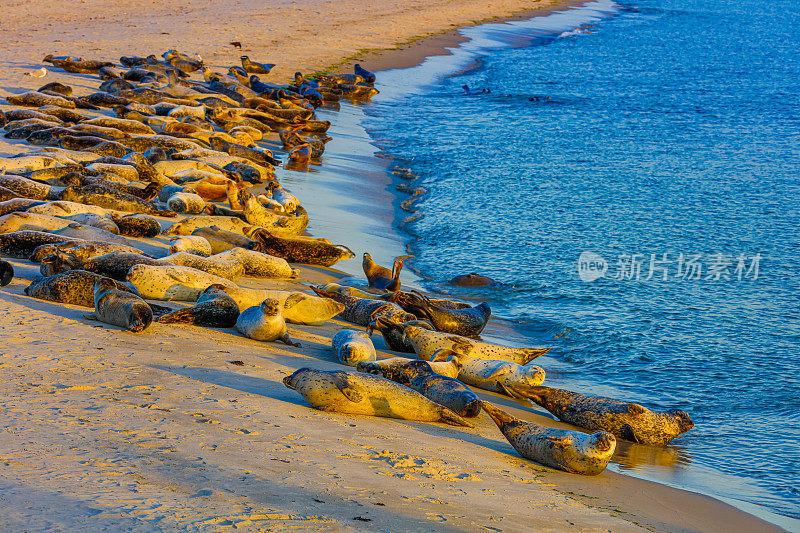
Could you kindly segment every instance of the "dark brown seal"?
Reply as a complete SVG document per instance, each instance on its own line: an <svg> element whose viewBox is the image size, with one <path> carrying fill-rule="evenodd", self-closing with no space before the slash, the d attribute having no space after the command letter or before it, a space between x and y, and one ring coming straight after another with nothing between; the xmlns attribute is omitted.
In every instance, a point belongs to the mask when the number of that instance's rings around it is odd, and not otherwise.
<svg viewBox="0 0 800 533"><path fill-rule="evenodd" d="M399 278L400 273L403 267L403 262L401 258L395 258L392 269L390 270L378 264L374 261L369 253L363 253L362 268L368 280L369 287L381 289L392 292L400 289L401 284Z"/></svg>
<svg viewBox="0 0 800 533"><path fill-rule="evenodd" d="M157 322L168 323L180 323L221 328L235 327L240 311L235 300L226 293L223 286L218 284L212 284L198 297L196 305L174 311L159 318Z"/></svg>
<svg viewBox="0 0 800 533"><path fill-rule="evenodd" d="M334 245L322 240L305 237L279 236L264 229L259 229L250 236L257 240L260 246L257 250L285 259L289 262L324 266L329 267L341 261L353 258L355 255L350 249L343 245Z"/></svg>

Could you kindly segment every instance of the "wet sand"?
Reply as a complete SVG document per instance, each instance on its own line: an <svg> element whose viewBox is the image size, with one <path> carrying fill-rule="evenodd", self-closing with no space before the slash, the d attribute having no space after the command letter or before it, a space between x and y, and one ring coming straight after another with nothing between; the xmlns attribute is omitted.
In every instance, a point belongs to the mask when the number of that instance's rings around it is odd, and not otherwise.
<svg viewBox="0 0 800 533"><path fill-rule="evenodd" d="M777 528L713 499L607 471L590 479L546 469L519 457L484 414L469 430L433 424L322 413L309 408L299 395L283 386L281 379L301 366L341 370L330 348L330 338L347 324L334 320L321 327L290 326L301 348L251 341L230 330L155 324L140 335L83 319L87 309L50 303L25 296L23 290L38 269L28 262L11 260L19 277L0 291L2 426L0 437L0 529L9 530L138 530L325 530L428 530L767 531ZM113 60L122 55L157 53L172 47L204 53L209 27L222 35L205 59L215 66L233 65L240 52L226 49L228 35L257 35L246 8L227 1L201 8L186 8L177 22L143 2L117 2L115 15L105 3L59 3L58 21L47 21L42 2L10 10L18 41L0 43L0 97L54 80L91 90L85 77L53 72L42 81L21 76L23 71L38 67L45 52L70 53ZM394 214L386 162L372 156L368 137L358 125L359 109L343 103L340 111L319 113L334 123L322 166L305 173L278 170L280 181L298 196L311 215L310 233L346 244L358 254L368 250L383 264L403 250L403 241L390 229ZM254 58L284 63L281 76L296 68L321 67L338 61L354 50L314 44L307 30L337 32L341 42L360 48L380 46L375 21L334 25L324 11L313 22L290 18L301 9L285 5L269 15L276 31L286 31L290 38L269 43L262 36L250 44ZM329 268L303 267L300 283L241 279L241 286L290 288L360 273L358 259ZM482 18L480 8L506 14L518 11L506 5L476 6L469 20L434 17L410 27L424 34ZM479 395L526 419L554 427L568 427L508 398L482 391ZM0 156L27 150L0 139ZM149 251L166 253L163 239L148 240ZM408 15L387 4L382 8L398 22ZM84 44L75 29L102 35ZM337 6L307 1L303 9L331 9ZM625 445L626 461L635 462L638 452ZM379 336L375 338L381 356L390 356ZM308 41L288 52L285 47L305 37ZM489 331L502 335L502 328L494 324ZM425 10L413 14L424 20Z"/></svg>

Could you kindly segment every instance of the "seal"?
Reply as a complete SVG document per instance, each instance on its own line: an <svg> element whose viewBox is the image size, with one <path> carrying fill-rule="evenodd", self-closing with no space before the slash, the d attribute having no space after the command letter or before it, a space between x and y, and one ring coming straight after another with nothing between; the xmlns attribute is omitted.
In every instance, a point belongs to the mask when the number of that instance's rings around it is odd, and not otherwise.
<svg viewBox="0 0 800 533"><path fill-rule="evenodd" d="M15 231L24 230L44 231L61 229L69 225L72 222L60 218L44 215L33 214L25 212L13 212L0 217L0 233L10 233Z"/></svg>
<svg viewBox="0 0 800 533"><path fill-rule="evenodd" d="M461 287L481 287L495 285L499 284L496 281L486 276L475 273L470 273L470 274L455 276L447 282L451 285Z"/></svg>
<svg viewBox="0 0 800 533"><path fill-rule="evenodd" d="M241 287L226 287L225 291L236 301L241 311L260 304L264 300L269 298L281 302L283 306L282 313L285 320L291 323L310 325L320 325L337 315L344 309L343 305L327 298L321 298L304 293L293 291L252 289Z"/></svg>
<svg viewBox="0 0 800 533"><path fill-rule="evenodd" d="M65 221L78 223L84 225L96 227L114 234L119 234L119 228L111 218L88 213L74 215L67 217L62 217Z"/></svg>
<svg viewBox="0 0 800 533"><path fill-rule="evenodd" d="M32 255L35 249L42 245L49 244L56 244L64 242L69 242L87 244L83 239L79 239L37 231L29 230L23 230L4 234L0 234L0 256L18 259L28 260Z"/></svg>
<svg viewBox="0 0 800 533"><path fill-rule="evenodd" d="M94 283L104 277L100 275L82 270L70 270L61 274L47 277L36 277L24 291L26 295L38 299L86 307L94 307ZM125 286L115 282L118 290L132 292Z"/></svg>
<svg viewBox="0 0 800 533"><path fill-rule="evenodd" d="M203 212L206 206L205 200L197 194L182 192L171 195L167 201L168 208L176 213L185 214L199 214Z"/></svg>
<svg viewBox="0 0 800 533"><path fill-rule="evenodd" d="M255 249L260 247L259 243L232 231L223 230L216 226L212 226L197 229L192 232L191 236L203 237L209 244L214 255L239 247L245 249Z"/></svg>
<svg viewBox="0 0 800 533"><path fill-rule="evenodd" d="M139 294L146 299L186 301L194 302L207 287L213 284L219 284L227 287L235 285L231 282L223 278L202 272L192 268L172 265L166 266L156 266L139 264L131 267L126 276L127 281L133 284Z"/></svg>
<svg viewBox="0 0 800 533"><path fill-rule="evenodd" d="M240 57L242 66L247 73L256 74L268 74L275 65L273 64L266 64L255 62L250 60L248 56L244 55Z"/></svg>
<svg viewBox="0 0 800 533"><path fill-rule="evenodd" d="M403 267L403 262L401 258L395 258L392 269L390 270L378 264L374 261L369 253L363 253L362 268L368 280L370 287L381 289L391 292L399 290L401 284L399 278L400 272Z"/></svg>
<svg viewBox="0 0 800 533"><path fill-rule="evenodd" d="M353 258L355 255L350 249L343 245L334 245L324 240L274 234L265 229L258 229L250 236L260 243L259 251L283 258L291 263L299 263L329 267L341 261Z"/></svg>
<svg viewBox="0 0 800 533"><path fill-rule="evenodd" d="M545 378L545 371L539 367L530 364L524 366L506 361L498 361L479 359L457 354L451 350L443 349L437 351L433 356L431 361L444 361L457 356L462 365L461 369L457 377L463 383L483 389L503 394L520 399L525 398L524 393L542 384Z"/></svg>
<svg viewBox="0 0 800 533"><path fill-rule="evenodd" d="M549 352L551 348L515 348L492 344L456 335L433 331L409 325L404 331L403 340L412 346L420 359L430 360L436 351L444 348L449 349L458 354L464 354L473 358L494 360L509 361L524 365L537 357Z"/></svg>
<svg viewBox="0 0 800 533"><path fill-rule="evenodd" d="M354 64L354 71L355 75L360 76L368 83L374 83L376 78L374 73L370 72L363 68L362 68L360 64Z"/></svg>
<svg viewBox="0 0 800 533"><path fill-rule="evenodd" d="M409 375L406 371L406 366L411 363L422 360L402 357L394 357L392 358L378 360L370 362L360 362L357 366L358 371L382 376L393 381L403 384L407 384L409 380ZM434 373L453 378L457 377L461 367L460 358L457 356L452 356L445 361L437 361L428 363L431 369Z"/></svg>
<svg viewBox="0 0 800 533"><path fill-rule="evenodd" d="M0 177L0 186L10 190L22 197L40 200L45 200L49 198L52 187L45 183L34 181L20 175L8 174L2 174Z"/></svg>
<svg viewBox="0 0 800 533"><path fill-rule="evenodd" d="M360 415L386 417L427 422L439 422L461 427L473 427L470 423L448 409L432 401L409 388L379 376L354 372L336 371L324 371L307 368L301 368L282 380L285 385L301 394L309 405L321 411Z"/></svg>
<svg viewBox="0 0 800 533"><path fill-rule="evenodd" d="M130 245L130 242L125 238L97 227L85 225L74 222L58 230L48 230L52 233L61 236L76 238L88 241L97 242L103 242L121 245Z"/></svg>
<svg viewBox="0 0 800 533"><path fill-rule="evenodd" d="M304 209L300 210L300 214L296 215L282 215L263 205L258 198L251 195L243 203L243 213L245 218L250 224L264 228L266 230L282 237L289 237L302 234L308 226L309 222L309 218L307 213Z"/></svg>
<svg viewBox="0 0 800 533"><path fill-rule="evenodd" d="M42 214L60 217L89 213L101 216L108 216L109 211L101 207L68 201L60 200L41 204L34 205L27 210L27 212L37 214Z"/></svg>
<svg viewBox="0 0 800 533"><path fill-rule="evenodd" d="M134 213L121 216L111 214L111 217L119 229L119 234L131 237L142 237L151 238L157 236L161 231L161 224L157 219L149 215L141 213Z"/></svg>
<svg viewBox="0 0 800 533"><path fill-rule="evenodd" d="M171 255L178 252L185 252L194 254L203 257L208 257L212 255L212 251L211 246L205 238L198 236L178 236L172 238L170 241L171 245L169 250ZM245 266L245 273L247 273L247 269ZM222 257L223 260L228 257Z"/></svg>
<svg viewBox="0 0 800 533"><path fill-rule="evenodd" d="M60 250L68 252L73 255L81 261L85 261L91 258L117 251L139 254L144 253L135 247L107 243L91 242L79 240L74 242L65 242L53 244L47 244L39 246L35 248L29 260L34 263L40 262L46 257Z"/></svg>
<svg viewBox="0 0 800 533"><path fill-rule="evenodd" d="M249 308L242 311L236 321L236 329L245 336L254 340L265 341L274 341L279 340L290 346L300 347L299 343L293 343L289 337L282 311L281 302L267 297L260 305Z"/></svg>
<svg viewBox="0 0 800 533"><path fill-rule="evenodd" d="M406 327L411 326L415 326L434 331L433 325L426 321L420 320L411 320L401 323L397 323L381 319L377 319L372 321L368 327L371 334L376 329L382 334L385 343L390 350L403 353L415 353L414 347L403 340L403 335Z"/></svg>
<svg viewBox="0 0 800 533"><path fill-rule="evenodd" d="M225 328L234 327L240 314L239 308L235 301L226 294L222 285L212 284L198 297L196 305L174 311L157 319L160 323L179 323L210 327Z"/></svg>
<svg viewBox="0 0 800 533"><path fill-rule="evenodd" d="M336 333L332 340L332 348L338 359L342 364L350 366L356 366L362 362L376 361L376 352L368 334L362 331L357 331L349 329L345 329Z"/></svg>
<svg viewBox="0 0 800 533"><path fill-rule="evenodd" d="M546 409L562 421L590 430L605 430L620 438L641 444L664 446L681 434L693 428L694 424L686 411L676 410L661 412L655 412L639 404L620 401L600 396L585 395L561 389L539 386L524 391L524 396Z"/></svg>
<svg viewBox="0 0 800 533"><path fill-rule="evenodd" d="M239 262L244 268L245 275L254 277L278 279L293 279L299 277L299 270L292 268L286 260L263 253L238 247L227 251L215 254L212 258L223 260L234 260Z"/></svg>
<svg viewBox="0 0 800 533"><path fill-rule="evenodd" d="M237 233L243 236L245 235L244 230L251 225L245 221L236 217L212 216L201 215L187 218L173 224L163 231L164 235L172 236L179 235L192 235L197 229L204 228L215 227L221 230Z"/></svg>
<svg viewBox="0 0 800 533"><path fill-rule="evenodd" d="M146 329L153 321L153 312L149 305L141 298L133 294L117 289L114 281L101 278L94 283L94 295L95 313L83 316L88 319L99 321L121 327L134 333L138 333Z"/></svg>
<svg viewBox="0 0 800 533"><path fill-rule="evenodd" d="M5 286L9 284L13 278L15 274L13 266L8 262L0 259L0 286Z"/></svg>
<svg viewBox="0 0 800 533"><path fill-rule="evenodd" d="M132 266L139 264L155 266L166 266L170 263L140 254L122 251L116 251L82 260L75 255L63 250L58 250L42 259L42 263L40 268L43 275L54 275L68 270L81 269L120 281L126 281L128 272Z"/></svg>
<svg viewBox="0 0 800 533"><path fill-rule="evenodd" d="M548 467L572 473L584 475L598 475L607 467L616 447L616 439L612 434L604 431L588 435L579 432L549 428L520 420L487 402L482 402L483 408L494 421L508 441L521 456Z"/></svg>
<svg viewBox="0 0 800 533"><path fill-rule="evenodd" d="M491 314L491 310L488 304L482 303L477 306L463 309L449 309L433 303L427 296L416 293L405 293L401 307L421 319L429 320L438 331L470 337L478 336L486 325Z"/></svg>
<svg viewBox="0 0 800 533"><path fill-rule="evenodd" d="M178 252L162 258L162 261L179 266L190 267L212 275L221 277L231 281L244 275L244 268L242 264L234 260L219 259L215 257L202 257L185 252Z"/></svg>
<svg viewBox="0 0 800 533"><path fill-rule="evenodd" d="M469 418L475 417L481 412L481 402L475 393L457 379L437 374L432 369L430 364L426 361L416 360L403 365L402 370L410 388L418 392L433 401L448 408L457 414Z"/></svg>
<svg viewBox="0 0 800 533"><path fill-rule="evenodd" d="M380 318L387 322L405 322L416 318L393 303L380 300L364 299L327 291L311 286L312 290L320 296L328 298L345 305L339 316L340 319L350 323L366 327Z"/></svg>
<svg viewBox="0 0 800 533"><path fill-rule="evenodd" d="M61 192L58 199L93 205L108 209L170 217L176 216L174 212L160 209L151 203L131 194L94 184L80 186L68 186Z"/></svg>

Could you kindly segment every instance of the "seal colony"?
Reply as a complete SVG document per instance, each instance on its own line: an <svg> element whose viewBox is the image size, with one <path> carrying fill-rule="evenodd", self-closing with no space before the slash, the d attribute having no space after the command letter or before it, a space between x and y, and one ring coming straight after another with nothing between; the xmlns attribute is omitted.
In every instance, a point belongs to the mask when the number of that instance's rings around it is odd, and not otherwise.
<svg viewBox="0 0 800 533"><path fill-rule="evenodd" d="M240 63L220 72L198 60L171 49L158 57L121 57L118 62L47 56L46 63L100 81L98 92L75 97L72 88L55 82L6 99L9 105L0 107L0 124L6 137L30 144L30 152L0 159L0 256L39 264L41 273L24 291L30 297L95 309L84 316L141 335L154 323L223 328L258 342L281 342L304 351L287 324L320 325L334 318L364 329L344 329L331 340L331 355L344 369L330 372L304 367L282 380L313 408L345 415L379 416L473 428L467 420L487 413L519 455L543 465L577 474L598 475L614 454L617 439L662 446L694 426L685 411L652 411L638 404L545 387L545 371L530 362L549 351L547 347L508 347L479 340L492 312L487 303L471 304L400 290L404 255L395 259L391 269L376 263L368 252L363 254L364 280L308 287L306 291L257 290L245 285L255 278L296 280L300 273L293 263L328 267L356 256L347 246L305 234L311 219L300 199L279 183L281 168L302 171L323 163L330 122L316 119L316 109L335 107L340 98L364 101L376 94L374 74L357 65L354 74L297 74L289 84L261 82L274 65L242 56ZM477 396L470 386L543 406L562 421L597 433L556 430L522 421ZM492 279L472 274L453 279L453 284L477 286L494 285ZM392 357L379 359L371 338L375 328L381 332ZM6 286L15 276L12 264L0 260L0 282ZM146 300L191 303L188 307L163 306ZM162 243L162 249L143 239Z"/></svg>

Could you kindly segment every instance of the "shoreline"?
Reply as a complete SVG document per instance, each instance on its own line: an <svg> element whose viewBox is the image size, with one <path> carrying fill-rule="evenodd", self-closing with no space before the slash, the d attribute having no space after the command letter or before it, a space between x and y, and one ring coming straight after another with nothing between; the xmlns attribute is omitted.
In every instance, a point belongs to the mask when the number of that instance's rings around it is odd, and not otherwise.
<svg viewBox="0 0 800 533"><path fill-rule="evenodd" d="M133 477L140 469L148 473L151 485L145 488L151 499L135 505L129 510L139 512L146 507L173 498L182 505L192 506L191 497L200 498L202 506L227 505L229 513L223 517L211 517L204 525L211 529L232 524L245 528L260 528L266 524L286 526L299 524L303 527L365 527L347 519L349 515L365 513L360 502L365 499L364 492L375 488L384 490L383 482L405 483L405 489L422 479L417 493L404 502L407 495L399 491L389 491L393 504L382 503L367 510L376 512L374 520L368 527L396 526L396 520L409 520L410 528L422 530L440 522L440 528L477 529L478 523L463 521L458 514L466 512L457 505L447 507L454 517L441 522L436 518L441 512L440 503L426 501L428 489L437 489L443 494L458 494L451 488L465 484L457 480L465 479L475 486L466 489L472 502L485 497L487 491L504 483L515 482L522 483L517 490L530 489L529 484L543 485L535 491L540 500L555 505L554 517L569 516L569 520L577 520L585 527L610 527L616 530L633 530L640 524L659 530L683 530L726 531L747 530L762 525L760 520L714 499L697 494L634 478L630 481L617 479L631 477L612 473L603 474L595 486L591 480L547 470L543 474L533 465L509 454L508 447L494 435L487 439L489 425L481 424L479 434L460 435L454 439L451 431L436 426L387 420L373 420L311 412L305 404L289 391L283 389L279 379L281 373L305 364L323 368L333 368L337 366L329 354L325 342L344 324L338 322L325 328L299 327L301 341L313 348L310 358L307 350L294 350L272 345L264 346L223 331L210 330L210 340L201 340L197 355L204 355L208 360L198 357L187 364L179 350L180 342L189 343L196 342L198 329L184 326L174 327L161 326L146 337L136 337L107 327L98 331L81 321L77 310L30 299L20 295L21 285L18 281L13 284L14 292L0 291L4 315L10 317L27 308L33 309L36 320L47 323L49 315L59 317L59 323L75 328L93 342L100 338L101 343L122 339L120 353L112 353L110 359L116 367L112 382L123 388L142 388L135 390L124 390L122 394L114 394L113 387L104 383L99 385L92 380L93 372L87 372L86 382L62 388L54 387L54 394L80 395L80 390L97 390L102 392L76 401L78 416L85 416L104 400L128 402L135 411L135 402L151 402L144 410L160 411L154 418L163 417L160 421L148 423L147 414L142 417L138 411L132 420L128 412L125 419L138 433L139 428L158 427L144 432L164 433L139 442L131 435L128 449L116 442L119 463L130 464L126 476ZM345 178L341 183L325 183L336 189L347 180L352 180L354 200L362 201L369 195L357 190L358 179L374 179L380 169L381 160L366 162L362 154L349 152L348 145L359 141L341 129L335 139L342 139L340 149L332 141L329 157L325 159L320 171L306 176L295 176L284 170L279 173L280 179L299 196L305 205L314 201L304 199L303 193L310 195L323 184L314 181L337 173ZM400 453L389 449L388 460L380 459L379 463L391 465L387 470L376 472L370 447L379 446L401 451L411 446L431 443L448 451L444 454L419 451L427 465L434 465L433 470L420 471L403 469L390 453ZM512 477L490 473L488 468L479 475L469 473L480 466L458 456L461 449L458 438L466 438L463 444L472 446L473 453L490 451L492 464L508 464L517 477L520 473L531 475L537 481L517 480ZM333 216L314 218L314 212L320 213L319 208L309 208L313 233L350 245L347 241L335 236L354 231L357 225L335 228ZM272 443L284 441L299 449L309 445L316 455L300 454L287 445L283 454L276 453L267 468L244 456L241 451L257 454ZM179 467L191 472L214 472L203 476L215 481L193 493L201 495L183 498L184 487L196 488L189 477L176 472ZM391 246L392 236L384 233L382 224L387 222L386 212L378 209L380 223L375 227L368 243L379 243L381 253L391 255L385 246ZM532 416L546 425L562 427L559 423L527 410L515 409L514 402L504 402L504 398L487 392L481 396L499 403L518 415ZM24 357L26 364L37 365L37 372L59 384L58 372L47 370L54 362L28 352ZM93 466L99 470L91 472L86 482L101 485L107 490L115 490L114 479L98 461ZM255 476L257 482L271 486L274 498L281 503L281 511L270 508L270 512L253 512L257 505L265 506L269 503L258 495L263 486L252 481ZM324 269L303 269L303 281L318 281L333 279L346 270ZM136 446L157 451L173 459L158 459L157 468L138 462L140 458L133 451ZM177 475L177 480L169 480L179 487L178 496L169 492L169 488L159 487L160 493L152 488L152 479L159 476ZM351 449L355 445L339 439L334 445L334 453L329 449L331 433L345 434L354 430L361 441L356 452ZM102 424L70 422L69 426L85 439L95 431L104 431ZM15 463L20 457L12 459L5 458L7 464L25 464L20 470L31 476L41 476L35 484L51 475L42 470L31 470L34 460ZM354 478L362 483L360 491L351 485L359 483L346 479L345 486L341 485L340 476L346 478L352 473L347 468L337 471L342 459L337 460L337 453L345 455L347 461L352 461ZM235 502L239 507L221 503L228 495L218 487L227 489L228 485L237 487L231 492L247 495L247 503ZM308 502L311 494L322 494L343 508L332 512L329 506ZM348 175L348 164L366 164L377 164L363 175L358 176ZM289 417L307 420L307 425L298 428L276 411L288 406ZM258 426L257 430L244 428L245 432L235 433L242 428L229 421L230 415ZM224 454L225 460L211 460L206 441L209 434L216 443L212 452ZM171 349L163 347L157 352L142 339L158 340L169 339L160 343L176 345ZM289 490L290 496L281 493L282 487L274 481L283 477L294 487L303 487ZM33 419L25 428L29 435L36 435L36 425L51 422ZM11 484L9 501L23 507L22 498L14 499L19 486ZM200 405L204 405L204 417L211 422L195 423L198 416L186 412L197 411ZM26 336L26 331L18 327L3 328L6 335ZM272 425L276 427L289 426L293 432L308 433L304 438L286 434L286 430L270 429ZM145 357L143 363L121 352L132 348ZM125 367L143 369L146 376L128 376ZM172 452L162 446L150 444L157 438L166 441L174 448ZM516 522L513 517L504 517L510 522L502 525L512 530L516 524L526 526L526 522ZM357 259L347 264L347 274L358 273ZM99 519L115 524L112 512L102 512ZM369 434L376 431L399 433L382 439ZM15 392L21 396L34 392L32 387L21 386ZM343 203L335 208L344 212L360 204L356 202L351 204ZM206 436L193 434L191 424L202 426ZM228 363L228 359L243 359L246 363L244 368ZM126 411L103 405L100 410L120 414ZM311 478L297 481L297 471L283 465L291 463L302 475ZM470 519L474 519L478 512L490 509L489 505L481 505L478 511L470 511ZM187 520L185 512L182 516L176 506L171 509L177 519ZM675 508L681 509L684 514L690 509L694 515L683 514L679 519L674 516ZM714 516L713 525L700 520L701 515ZM220 356L215 354L223 345L231 354ZM80 356L90 360L94 355L87 348ZM327 488L317 493L315 485L332 485L330 492ZM149 510L142 515L149 518L163 511ZM381 499L374 492L366 496L366 501ZM452 43L451 36L445 35L433 38ZM199 382L206 384L202 391L192 392ZM419 54L425 46L421 41L414 45ZM105 501L99 489L93 497L99 501ZM306 499L303 503L289 502L290 497ZM91 448L93 453L102 457L100 446ZM508 495L504 502L511 505L516 499ZM238 406L243 406L247 416L241 418ZM239 482L234 479L233 472L246 478ZM445 458L445 466L436 463L442 454ZM552 489L561 495L558 499L547 492ZM231 441L225 431L240 436ZM113 424L114 417L108 416L103 423ZM54 395L49 408L57 409ZM266 413L259 401L264 401L269 407ZM145 527L144 523L133 522L134 527ZM97 367L100 363L92 359L90 366ZM176 457L182 454L195 456L182 459ZM29 275L24 266L20 264L23 274ZM169 387L159 389L163 380ZM370 476L375 473L383 474L383 478ZM218 397L213 402L209 401L209 395ZM19 349L25 352L25 344L19 344ZM336 127L350 127L346 122ZM228 408L236 402L233 413ZM3 477L3 485L7 484L9 478ZM328 165L339 157L336 165ZM43 442L48 435L39 435ZM550 528L554 523L543 521ZM355 192L360 192L363 196L359 199ZM494 444L482 442L494 439ZM57 393L65 389L73 392ZM251 440L242 436L251 434ZM386 191L392 186L390 179ZM437 480L442 487L434 486ZM246 420L257 416L261 419ZM123 489L134 484L122 485ZM476 491L479 486L484 492ZM588 518L586 509L591 510ZM325 512L326 516L315 514ZM41 85L34 80L33 85ZM66 405L65 410L73 409Z"/></svg>

